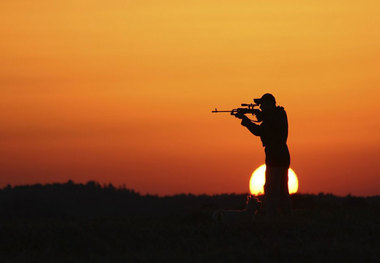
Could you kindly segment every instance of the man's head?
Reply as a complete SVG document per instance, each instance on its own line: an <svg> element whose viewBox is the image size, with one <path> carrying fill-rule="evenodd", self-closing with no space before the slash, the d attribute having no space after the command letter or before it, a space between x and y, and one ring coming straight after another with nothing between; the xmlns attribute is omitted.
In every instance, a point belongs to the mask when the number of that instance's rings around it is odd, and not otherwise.
<svg viewBox="0 0 380 263"><path fill-rule="evenodd" d="M276 101L273 95L269 93L267 93L262 96L262 97L258 99L254 99L254 102L260 105L260 109L265 112L273 109L276 107Z"/></svg>

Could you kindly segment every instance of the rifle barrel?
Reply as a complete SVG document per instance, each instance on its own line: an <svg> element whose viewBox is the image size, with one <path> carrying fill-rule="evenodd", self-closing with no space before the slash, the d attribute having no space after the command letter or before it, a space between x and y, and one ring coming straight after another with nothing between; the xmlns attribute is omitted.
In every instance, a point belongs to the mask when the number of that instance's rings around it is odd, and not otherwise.
<svg viewBox="0 0 380 263"><path fill-rule="evenodd" d="M212 113L226 112L231 112L231 110L223 110L221 111L217 110L213 110Z"/></svg>

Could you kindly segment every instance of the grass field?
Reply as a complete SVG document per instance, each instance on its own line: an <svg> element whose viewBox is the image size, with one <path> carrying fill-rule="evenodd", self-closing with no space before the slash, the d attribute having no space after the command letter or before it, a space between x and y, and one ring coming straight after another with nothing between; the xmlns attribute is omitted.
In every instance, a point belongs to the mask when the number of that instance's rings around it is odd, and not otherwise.
<svg viewBox="0 0 380 263"><path fill-rule="evenodd" d="M1 208L0 229L0 262L380 262L380 197L357 198L353 197L338 197L331 195L293 195L294 215L287 217L267 218L260 214L253 223L224 224L213 221L209 214L215 207L238 208L244 206L245 195L229 195L207 196L182 195L169 197L141 196L128 190L112 189L95 185L85 186L71 185L72 189L67 192L67 185L58 185L52 186L33 186L3 189L0 193ZM70 191L82 187L82 191ZM58 190L65 187L65 191Z"/></svg>

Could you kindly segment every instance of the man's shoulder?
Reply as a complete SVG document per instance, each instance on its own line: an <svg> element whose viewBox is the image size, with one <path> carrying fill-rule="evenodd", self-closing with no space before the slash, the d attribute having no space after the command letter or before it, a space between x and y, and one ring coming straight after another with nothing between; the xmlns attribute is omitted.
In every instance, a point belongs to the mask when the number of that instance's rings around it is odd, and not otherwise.
<svg viewBox="0 0 380 263"><path fill-rule="evenodd" d="M285 107L279 106L277 106L276 109L276 113L274 119L274 121L279 123L287 122L287 114L284 108Z"/></svg>
<svg viewBox="0 0 380 263"><path fill-rule="evenodd" d="M285 110L284 107L280 106L276 106L275 110L272 111L265 114L265 117L262 123L263 124L268 123L273 124L271 123L276 123L281 120L287 119L287 115Z"/></svg>
<svg viewBox="0 0 380 263"><path fill-rule="evenodd" d="M285 112L285 108L282 106L276 106L276 110L280 112Z"/></svg>
<svg viewBox="0 0 380 263"><path fill-rule="evenodd" d="M281 116L285 116L284 115L286 116L286 112L284 108L285 107L279 106L277 106L276 109L277 114Z"/></svg>

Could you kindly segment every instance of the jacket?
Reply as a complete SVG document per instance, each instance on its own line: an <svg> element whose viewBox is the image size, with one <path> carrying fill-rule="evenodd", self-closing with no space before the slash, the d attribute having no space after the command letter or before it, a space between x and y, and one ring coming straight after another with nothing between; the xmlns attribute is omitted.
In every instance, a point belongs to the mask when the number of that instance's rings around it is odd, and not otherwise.
<svg viewBox="0 0 380 263"><path fill-rule="evenodd" d="M259 125L252 122L248 117L244 116L242 120L242 125L248 128L249 131L255 135L260 137L263 147L265 147L265 162L267 166L280 167L290 167L290 156L287 144L288 130L288 124L287 115L283 107L277 106L275 109L269 112L262 112L260 118L263 122Z"/></svg>

